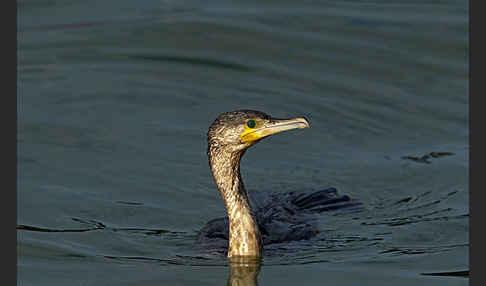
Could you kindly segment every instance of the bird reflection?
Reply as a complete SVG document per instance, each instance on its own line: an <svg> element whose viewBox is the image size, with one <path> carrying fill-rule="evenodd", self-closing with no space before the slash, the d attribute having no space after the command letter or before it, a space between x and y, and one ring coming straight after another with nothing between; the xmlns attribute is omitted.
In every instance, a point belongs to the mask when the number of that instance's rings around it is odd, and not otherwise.
<svg viewBox="0 0 486 286"><path fill-rule="evenodd" d="M234 257L230 257L229 260L230 271L229 276L227 283L228 286L254 286L259 284L257 279L260 271L261 263L260 258L256 257L245 257L238 256Z"/></svg>

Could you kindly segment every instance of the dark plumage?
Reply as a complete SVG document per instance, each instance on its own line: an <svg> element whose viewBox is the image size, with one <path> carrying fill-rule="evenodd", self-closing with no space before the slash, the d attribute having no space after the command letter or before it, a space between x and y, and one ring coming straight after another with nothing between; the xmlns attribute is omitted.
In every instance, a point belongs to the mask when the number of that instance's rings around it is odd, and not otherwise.
<svg viewBox="0 0 486 286"><path fill-rule="evenodd" d="M276 119L262 112L250 110L239 110L225 113L218 116L209 128L208 133L208 152L209 163L214 179L226 206L228 217L211 220L205 225L198 234L197 243L228 248L227 257L238 256L261 256L263 252L263 245L311 238L318 233L309 216L310 214L338 208L355 206L359 203L353 201L347 196L339 196L334 188L324 190L307 192L273 193L254 193L253 201L259 202L255 209L252 209L240 175L240 161L245 151L264 137L287 130L310 127L306 118Z"/></svg>

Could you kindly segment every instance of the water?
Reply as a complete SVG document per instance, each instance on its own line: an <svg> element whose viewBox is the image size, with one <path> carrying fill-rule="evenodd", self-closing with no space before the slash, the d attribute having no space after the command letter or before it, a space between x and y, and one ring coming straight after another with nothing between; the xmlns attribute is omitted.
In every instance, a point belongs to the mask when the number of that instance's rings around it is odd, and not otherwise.
<svg viewBox="0 0 486 286"><path fill-rule="evenodd" d="M197 232L209 219L224 216L224 207L209 172L206 155L206 129L220 112L244 108L262 110L276 117L307 116L312 128L284 133L263 141L246 153L242 163L242 174L250 194L256 191L300 191L336 187L340 192L364 203L362 212L330 212L319 217L320 236L314 240L278 245L267 252L256 278L260 285L325 285L410 285L468 285L468 279L461 274L469 269L468 143L468 1L161 1L19 1L18 32L18 285L222 285L230 279L229 261L191 248Z"/></svg>

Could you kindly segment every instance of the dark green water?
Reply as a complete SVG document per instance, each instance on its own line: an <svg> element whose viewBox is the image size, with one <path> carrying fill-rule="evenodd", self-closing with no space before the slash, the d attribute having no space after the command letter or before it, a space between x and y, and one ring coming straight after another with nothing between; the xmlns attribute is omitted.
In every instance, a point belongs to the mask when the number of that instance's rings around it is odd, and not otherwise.
<svg viewBox="0 0 486 286"><path fill-rule="evenodd" d="M224 285L230 275L227 259L192 249L197 230L211 219L225 215L224 206L210 175L206 155L206 129L220 112L244 108L262 110L276 117L307 116L312 128L273 136L248 151L242 163L242 174L248 191L301 191L331 187L364 203L362 212L330 212L319 217L320 238L309 241L278 245L276 250L267 252L257 278L260 285L468 285L469 279L461 274L469 269L468 52L468 1L35 1L18 1L18 285Z"/></svg>

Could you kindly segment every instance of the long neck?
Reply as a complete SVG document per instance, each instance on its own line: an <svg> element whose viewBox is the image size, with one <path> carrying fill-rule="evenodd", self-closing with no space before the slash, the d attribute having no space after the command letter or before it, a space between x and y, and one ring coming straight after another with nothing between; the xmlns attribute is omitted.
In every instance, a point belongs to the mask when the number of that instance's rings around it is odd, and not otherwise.
<svg viewBox="0 0 486 286"><path fill-rule="evenodd" d="M248 197L241 178L240 171L240 161L244 151L238 152L226 152L221 148L208 151L210 167L214 178L225 204L229 220L229 240L228 257L241 256L262 256L262 247L261 238L258 226L252 212Z"/></svg>

